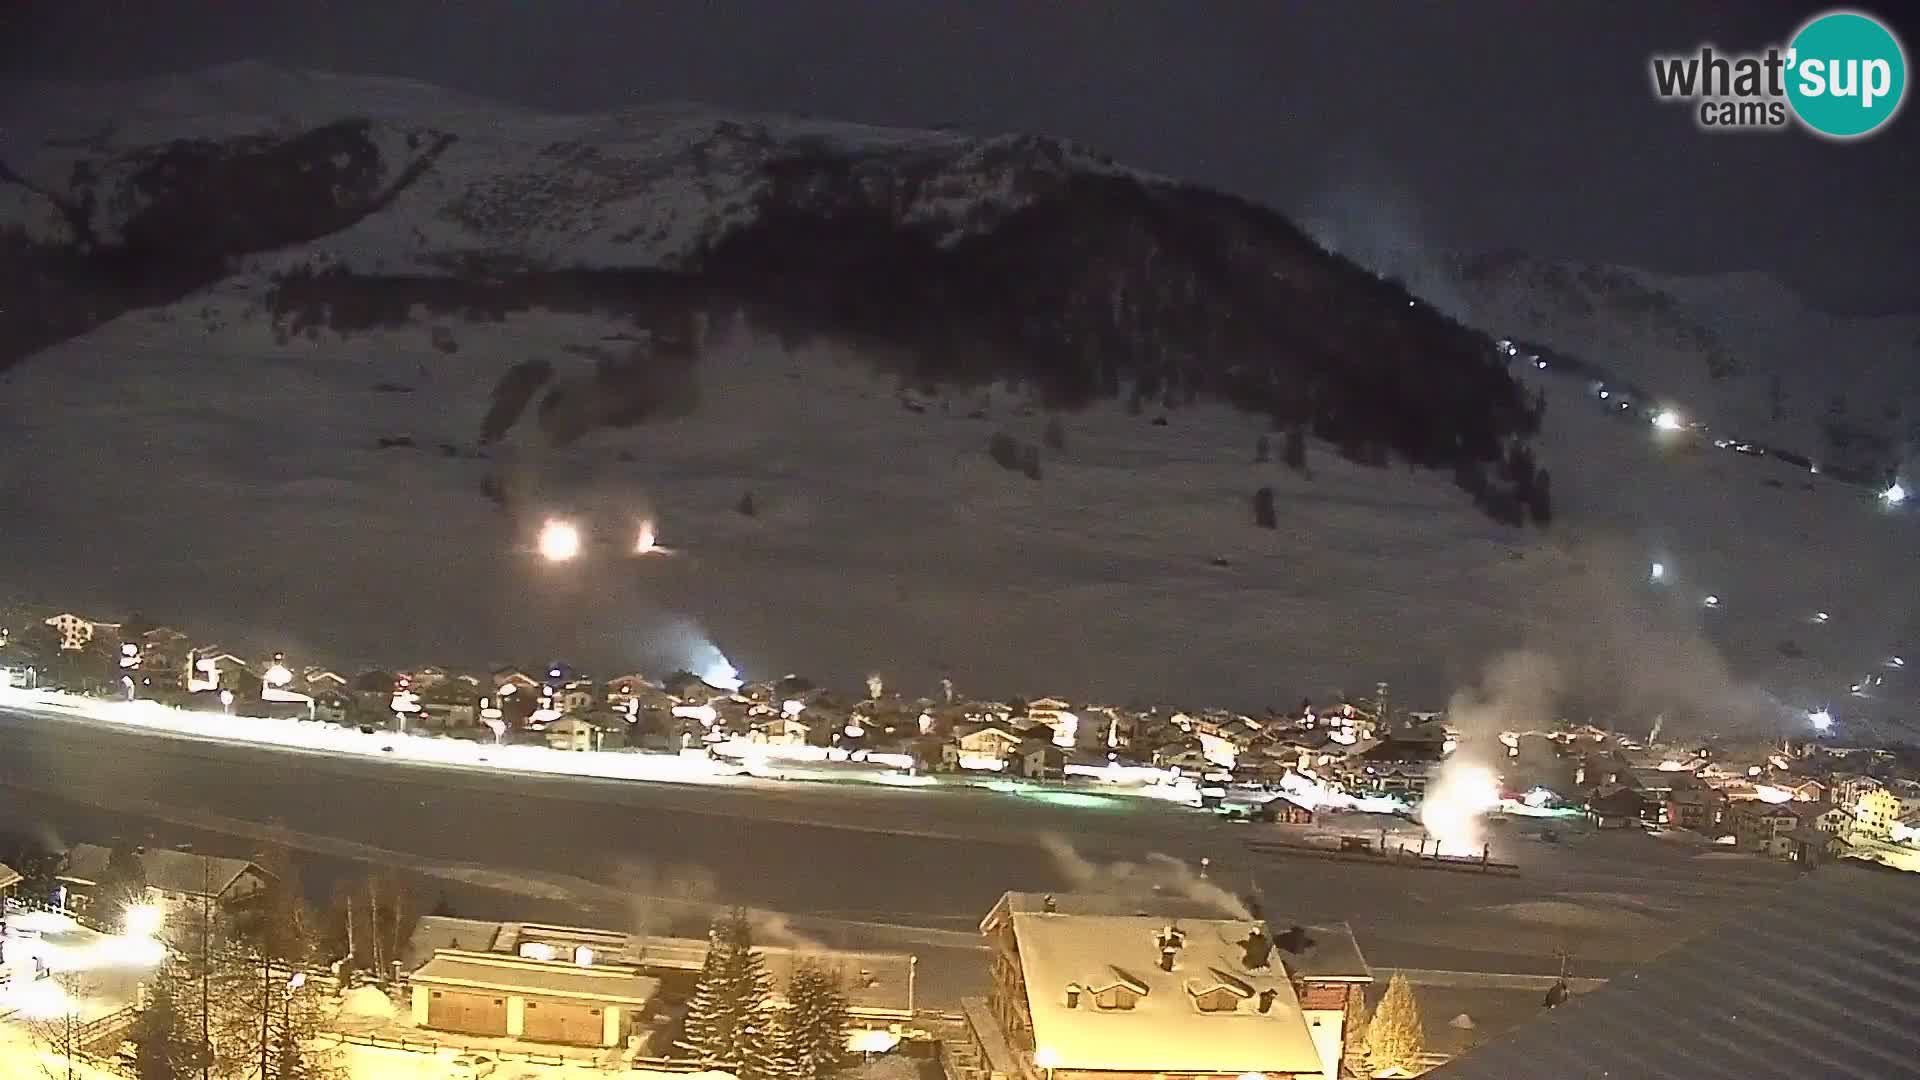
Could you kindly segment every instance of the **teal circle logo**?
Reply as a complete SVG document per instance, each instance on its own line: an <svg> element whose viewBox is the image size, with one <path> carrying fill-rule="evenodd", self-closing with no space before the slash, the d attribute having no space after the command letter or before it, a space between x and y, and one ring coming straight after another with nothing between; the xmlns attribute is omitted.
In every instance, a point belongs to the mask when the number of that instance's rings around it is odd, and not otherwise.
<svg viewBox="0 0 1920 1080"><path fill-rule="evenodd" d="M1870 16L1848 10L1823 14L1806 23L1790 42L1786 92L1790 105L1801 122L1816 133L1835 139L1849 139L1867 135L1889 122L1900 108L1906 85L1906 57L1899 41L1885 25Z"/></svg>

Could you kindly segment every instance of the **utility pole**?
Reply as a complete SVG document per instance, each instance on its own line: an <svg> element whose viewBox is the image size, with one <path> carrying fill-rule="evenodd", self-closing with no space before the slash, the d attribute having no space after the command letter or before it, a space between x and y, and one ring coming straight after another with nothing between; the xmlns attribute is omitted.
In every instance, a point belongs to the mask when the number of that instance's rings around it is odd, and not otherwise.
<svg viewBox="0 0 1920 1080"><path fill-rule="evenodd" d="M270 958L263 952L261 959L263 975L262 987L261 1018L260 1073L261 1080L270 1080L269 1053L269 1027L271 1000L272 966Z"/></svg>
<svg viewBox="0 0 1920 1080"><path fill-rule="evenodd" d="M202 1062L201 1069L202 1080L209 1080L211 1063L210 1010L211 896L210 865L206 858L202 857L203 876L200 969L202 1020L201 1042L197 1052Z"/></svg>

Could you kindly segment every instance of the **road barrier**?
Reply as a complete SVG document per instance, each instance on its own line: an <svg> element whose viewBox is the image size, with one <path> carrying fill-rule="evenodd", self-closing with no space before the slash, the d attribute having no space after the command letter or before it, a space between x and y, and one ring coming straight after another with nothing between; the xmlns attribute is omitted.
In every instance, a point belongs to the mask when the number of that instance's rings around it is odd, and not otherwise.
<svg viewBox="0 0 1920 1080"><path fill-rule="evenodd" d="M1367 837L1368 846L1361 849L1333 848L1280 840L1250 839L1243 841L1247 850L1259 854L1281 855L1349 862L1388 867L1438 870L1468 873L1488 873L1507 876L1519 876L1520 870L1517 864L1498 862L1482 857L1442 856L1411 851L1402 846L1384 850L1374 847L1372 837Z"/></svg>

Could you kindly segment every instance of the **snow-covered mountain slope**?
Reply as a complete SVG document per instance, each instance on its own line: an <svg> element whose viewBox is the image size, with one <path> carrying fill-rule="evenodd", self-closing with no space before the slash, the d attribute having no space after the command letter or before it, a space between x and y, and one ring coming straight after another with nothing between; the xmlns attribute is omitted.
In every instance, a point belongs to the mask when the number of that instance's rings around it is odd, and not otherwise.
<svg viewBox="0 0 1920 1080"><path fill-rule="evenodd" d="M1756 273L1690 277L1502 253L1463 261L1455 294L1467 308L1470 322L1509 337L1552 347L1638 386L1734 438L1789 450L1862 483L1882 481L1913 463L1920 446L1920 314L1848 319L1812 308L1779 281Z"/></svg>
<svg viewBox="0 0 1920 1080"><path fill-rule="evenodd" d="M1502 649L1535 648L1556 657L1571 699L1600 711L1775 723L1828 698L1842 717L1895 715L1913 696L1900 677L1855 700L1844 684L1915 636L1908 599L1886 585L1909 571L1914 524L1853 491L1730 454L1676 452L1594 407L1583 386L1488 361L1484 340L1309 243L1283 219L1238 201L1133 173L1065 144L735 116L678 106L587 118L529 115L406 83L292 74L245 65L132 91L42 90L38 141L0 151L12 273L0 410L9 467L0 471L0 585L18 598L185 621L225 640L335 661L478 663L550 652L602 670L674 667L717 645L751 676L793 670L848 686L875 669L901 689L930 690L944 673L968 690L1259 706L1393 681L1399 700L1439 703ZM1339 456L1449 466L1527 436L1538 390L1548 409L1535 449L1553 469L1554 525L1544 532L1498 525L1431 470L1369 467ZM590 547L579 563L545 565L529 549L539 522L560 513L584 523ZM1285 468L1275 419L1312 422L1307 474ZM668 556L630 553L641 518L655 517ZM988 448L1003 433L1039 476L997 465ZM1066 402L1064 449L1046 445L1047 404ZM1272 488L1278 528L1255 528L1251 500ZM1672 568L1658 589L1645 582L1653 558Z"/></svg>
<svg viewBox="0 0 1920 1080"><path fill-rule="evenodd" d="M930 382L1020 380L1065 406L1128 394L1183 403L1207 395L1325 435L1358 460L1404 459L1432 468L1493 459L1534 431L1533 411L1485 339L1356 266L1324 252L1282 216L1240 200L1123 168L1067 142L1025 135L984 137L727 114L682 105L570 117L491 108L413 84L321 76L246 65L110 90L45 87L10 104L32 120L1 157L11 219L0 222L0 282L25 299L0 313L1 362L83 331L122 311L167 304L233 275L270 285L262 299L289 334L320 326L345 334L406 323L418 310L492 317L527 310L618 315L648 339L670 338L697 351L708 328L739 321L789 340L856 343L863 356ZM645 412L625 403L597 411L596 422L631 422Z"/></svg>
<svg viewBox="0 0 1920 1080"><path fill-rule="evenodd" d="M164 309L123 317L9 372L0 406L14 468L0 485L11 523L0 535L0 578L18 597L186 620L223 639L330 659L473 663L550 652L602 670L672 669L711 641L750 675L796 670L846 686L877 670L902 689L932 690L942 674L975 691L1276 706L1390 679L1401 700L1438 703L1502 649L1531 648L1558 658L1566 688L1604 714L1792 721L1801 706L1829 702L1842 717L1896 715L1913 697L1900 672L1873 700L1848 698L1843 684L1916 639L1908 595L1887 585L1910 571L1914 521L1882 512L1854 491L1729 454L1676 453L1591 405L1579 387L1543 379L1549 405L1543 452L1583 464L1556 487L1557 521L1547 532L1501 527L1420 473L1355 465L1311 442L1307 476L1253 458L1264 425L1218 405L1131 414L1112 403L1067 416L1063 451L1043 445L1048 413L1004 387L921 396L835 351L730 339L697 368L691 409L640 427L601 430L557 449L528 429L478 451L471 436L491 403L483 389L535 350L555 353L556 380L587 378L621 324L597 317L538 314L277 341L244 281ZM576 565L544 565L531 552L533 532L549 513L581 521L589 551ZM1040 479L998 467L986 451L996 432L1040 447ZM1261 485L1275 489L1279 528L1254 528L1249 497ZM629 553L641 519L654 518L667 556ZM1671 568L1662 587L1645 583L1649 559ZM479 493L490 484L506 490L509 513Z"/></svg>

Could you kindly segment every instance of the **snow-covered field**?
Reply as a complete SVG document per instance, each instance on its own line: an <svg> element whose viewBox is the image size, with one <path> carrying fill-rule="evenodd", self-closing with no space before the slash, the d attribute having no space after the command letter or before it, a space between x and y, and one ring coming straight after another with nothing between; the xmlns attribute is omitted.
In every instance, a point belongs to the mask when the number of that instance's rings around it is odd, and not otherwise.
<svg viewBox="0 0 1920 1080"><path fill-rule="evenodd" d="M1212 406L1173 410L1164 427L1110 406L1066 417L1067 449L1046 452L1039 482L995 466L984 447L997 430L1037 444L1046 418L1007 389L955 394L916 413L864 365L742 341L702 362L695 415L589 438L559 452L520 440L479 459L470 450L490 384L530 354L588 367L564 346L592 344L618 328L589 318L536 315L453 329L459 352L435 350L425 328L277 344L245 278L213 294L117 320L8 372L0 408L14 464L0 477L10 521L0 538L0 581L19 598L184 622L233 644L285 649L301 661L476 664L507 657L563 656L602 671L675 668L717 647L750 677L796 671L848 686L875 670L905 692L931 692L944 673L967 692L1278 705L1389 679L1405 701L1439 703L1499 651L1526 646L1558 656L1575 687L1620 689L1637 708L1718 710L1749 681L1771 686L1792 708L1831 702L1844 716L1876 703L1846 699L1845 685L1915 636L1909 598L1889 584L1908 572L1916 519L1768 461L1675 450L1646 425L1611 418L1578 385L1544 377L1550 407L1542 457L1553 469L1557 523L1543 534L1490 524L1437 474L1360 468L1313 447L1310 478L1254 461L1255 421ZM588 530L585 556L558 566L533 557L532 533L545 513L571 515ZM528 513L514 520L479 494L483 476L498 468ZM1277 490L1280 528L1254 529L1248 500L1262 484ZM673 558L629 555L641 519L653 517ZM1645 582L1654 559L1672 569L1660 589ZM416 447L376 450L377 438L409 435ZM758 515L735 512L751 491Z"/></svg>

